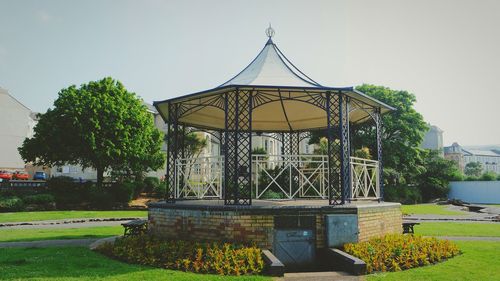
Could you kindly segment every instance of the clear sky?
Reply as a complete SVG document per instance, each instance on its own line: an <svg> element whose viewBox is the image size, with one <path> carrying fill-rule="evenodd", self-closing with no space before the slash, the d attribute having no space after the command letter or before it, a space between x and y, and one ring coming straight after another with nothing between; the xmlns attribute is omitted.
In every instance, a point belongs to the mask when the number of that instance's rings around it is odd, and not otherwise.
<svg viewBox="0 0 500 281"><path fill-rule="evenodd" d="M127 88L150 102L203 90L219 85L236 74L254 58L266 42L264 31L270 21L276 31L274 41L294 64L321 84L331 86L347 86L370 83L413 92L417 97L417 110L424 115L425 120L444 129L445 145L457 140L462 145L500 144L499 106L500 102L500 1L377 0L353 1L146 1L106 0L56 1L0 0L0 85L34 111L45 112L52 104L59 90L73 84L77 85L109 75L123 82Z"/></svg>

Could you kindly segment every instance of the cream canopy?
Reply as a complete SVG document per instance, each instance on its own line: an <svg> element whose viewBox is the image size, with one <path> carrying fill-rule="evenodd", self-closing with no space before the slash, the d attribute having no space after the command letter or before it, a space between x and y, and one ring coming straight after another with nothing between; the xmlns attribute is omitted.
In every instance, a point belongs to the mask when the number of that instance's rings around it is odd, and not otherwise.
<svg viewBox="0 0 500 281"><path fill-rule="evenodd" d="M216 88L162 101L155 102L154 104L166 122L169 122L169 104L178 106L179 114L178 123L183 125L214 130L224 130L226 121L225 106L226 95L251 95L251 130L255 132L269 132L302 131L327 128L326 93L339 94L349 98L349 122L354 123L361 123L370 119L372 112L376 111L383 113L394 109L392 107L366 95L356 90L352 87L325 87L311 79L292 64L269 37L264 47L253 61L236 76Z"/></svg>

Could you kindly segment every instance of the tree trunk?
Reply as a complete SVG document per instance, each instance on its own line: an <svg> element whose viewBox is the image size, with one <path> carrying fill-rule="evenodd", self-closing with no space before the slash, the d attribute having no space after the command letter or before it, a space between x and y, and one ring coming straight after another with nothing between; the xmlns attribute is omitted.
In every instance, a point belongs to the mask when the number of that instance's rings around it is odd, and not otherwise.
<svg viewBox="0 0 500 281"><path fill-rule="evenodd" d="M97 187L100 188L102 187L103 180L104 176L103 177L104 172L104 168L100 167L99 167L95 170L97 170Z"/></svg>

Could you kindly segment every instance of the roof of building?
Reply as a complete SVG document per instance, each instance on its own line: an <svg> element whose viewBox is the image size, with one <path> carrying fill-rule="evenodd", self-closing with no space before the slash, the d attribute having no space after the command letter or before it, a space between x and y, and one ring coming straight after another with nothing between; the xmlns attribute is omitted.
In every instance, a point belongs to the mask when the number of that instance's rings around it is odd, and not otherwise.
<svg viewBox="0 0 500 281"><path fill-rule="evenodd" d="M495 153L494 151L488 150L467 149L463 149L462 147L462 151L463 151L465 155L470 155L485 156L489 156L500 157L500 154Z"/></svg>
<svg viewBox="0 0 500 281"><path fill-rule="evenodd" d="M302 72L286 58L270 37L264 47L253 61L239 73L228 81L218 87L233 85L273 86L278 85L285 87L322 87L321 85L310 78Z"/></svg>
<svg viewBox="0 0 500 281"><path fill-rule="evenodd" d="M390 106L350 87L329 87L321 85L299 70L280 50L271 38L275 34L273 29L269 27L266 31L268 38L263 48L247 67L226 82L214 88L208 90L156 102L154 104L166 122L169 122L169 104L178 104L182 115L178 120L180 124L211 129L223 129L225 125L225 94L245 97L249 92L252 99L252 109L251 126L253 131L294 131L326 128L327 124L326 103L326 93L349 98L353 105L349 115L351 123L362 123L372 118L370 110L377 110L384 113L395 109Z"/></svg>

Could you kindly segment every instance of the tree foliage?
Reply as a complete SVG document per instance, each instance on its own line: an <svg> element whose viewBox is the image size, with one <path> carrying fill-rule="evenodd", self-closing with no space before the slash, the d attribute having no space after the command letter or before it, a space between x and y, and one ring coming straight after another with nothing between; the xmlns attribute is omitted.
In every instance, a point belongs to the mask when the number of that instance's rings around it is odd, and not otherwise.
<svg viewBox="0 0 500 281"><path fill-rule="evenodd" d="M483 169L482 164L479 162L470 162L465 165L464 170L465 175L473 177L480 177L482 173Z"/></svg>
<svg viewBox="0 0 500 281"><path fill-rule="evenodd" d="M453 180L462 180L462 175L457 164L453 161L445 159L439 155L439 151L429 150L425 150L422 159L423 159L422 164L423 168L416 178L416 183L421 192L422 198L425 201L436 198L446 198L449 191L449 182Z"/></svg>
<svg viewBox="0 0 500 281"><path fill-rule="evenodd" d="M96 169L98 174L98 184L102 182L104 172L110 169L135 172L160 169L164 162L164 155L161 151L163 140L162 134L154 125L152 116L148 113L146 107L134 93L128 92L121 83L108 77L98 81L89 82L78 87L73 85L60 91L59 96L54 102L54 106L45 113L40 115L38 123L34 129L34 136L25 140L19 151L24 160L39 165L49 166L70 164L80 165L84 168L90 167Z"/></svg>

